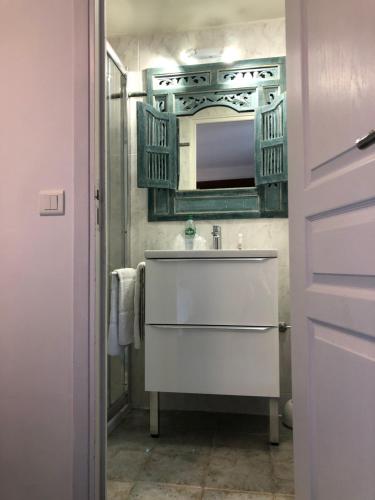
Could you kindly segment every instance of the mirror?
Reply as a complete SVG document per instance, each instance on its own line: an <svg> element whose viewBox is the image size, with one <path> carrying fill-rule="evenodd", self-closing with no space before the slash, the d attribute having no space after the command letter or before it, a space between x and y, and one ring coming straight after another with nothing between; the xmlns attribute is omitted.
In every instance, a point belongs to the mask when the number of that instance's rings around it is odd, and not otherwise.
<svg viewBox="0 0 375 500"><path fill-rule="evenodd" d="M278 57L222 63L203 64L173 68L149 68L146 73L147 103L137 102L137 142L138 188L148 188L148 221L186 220L188 214L196 219L219 219L273 217L287 217L287 198L288 188L285 75L285 58Z"/></svg>
<svg viewBox="0 0 375 500"><path fill-rule="evenodd" d="M179 169L180 173L179 186L180 191L190 190L250 187L255 186L255 153L254 112L239 113L231 109L222 107L212 107L204 109L192 116L179 117L180 147L179 155L180 161Z"/></svg>

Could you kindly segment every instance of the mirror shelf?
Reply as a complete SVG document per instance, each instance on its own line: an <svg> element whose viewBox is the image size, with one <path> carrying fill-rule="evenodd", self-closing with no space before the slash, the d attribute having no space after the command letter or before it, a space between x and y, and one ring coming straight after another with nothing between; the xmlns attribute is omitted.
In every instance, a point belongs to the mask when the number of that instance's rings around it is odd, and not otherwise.
<svg viewBox="0 0 375 500"><path fill-rule="evenodd" d="M150 189L148 196L148 221L163 221L186 220L188 216L193 216L197 220L231 219L270 218L278 217L283 218L288 217L288 206L287 183L276 183L266 186L247 188L178 191L158 189Z"/></svg>

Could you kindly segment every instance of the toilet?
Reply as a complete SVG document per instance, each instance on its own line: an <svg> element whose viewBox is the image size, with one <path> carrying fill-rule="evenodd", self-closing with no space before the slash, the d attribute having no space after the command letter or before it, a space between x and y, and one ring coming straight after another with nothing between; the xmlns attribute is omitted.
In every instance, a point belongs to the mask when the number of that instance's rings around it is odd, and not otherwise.
<svg viewBox="0 0 375 500"><path fill-rule="evenodd" d="M293 401L294 400L290 399L285 404L282 418L283 424L287 427L291 429L293 428Z"/></svg>

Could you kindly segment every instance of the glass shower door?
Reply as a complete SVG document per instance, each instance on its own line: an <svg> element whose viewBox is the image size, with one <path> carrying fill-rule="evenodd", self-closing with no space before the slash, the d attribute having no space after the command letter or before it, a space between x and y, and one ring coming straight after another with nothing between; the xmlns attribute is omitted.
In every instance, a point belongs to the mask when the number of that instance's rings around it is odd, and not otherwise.
<svg viewBox="0 0 375 500"><path fill-rule="evenodd" d="M126 267L126 219L127 215L126 206L127 201L126 188L126 177L127 167L125 149L126 145L125 136L126 127L125 116L126 77L108 52L107 54L106 123L106 132L107 136L106 145L106 186L105 190L106 208L106 324L109 325L110 291L111 274L113 270ZM122 357L108 356L107 367L108 419L112 418L128 403L128 373L129 359L127 348Z"/></svg>

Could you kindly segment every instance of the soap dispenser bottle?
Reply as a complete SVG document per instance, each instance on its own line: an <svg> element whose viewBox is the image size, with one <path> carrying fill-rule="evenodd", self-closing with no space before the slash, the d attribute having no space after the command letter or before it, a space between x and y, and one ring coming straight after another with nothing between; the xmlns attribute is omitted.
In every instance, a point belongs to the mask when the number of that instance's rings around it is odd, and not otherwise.
<svg viewBox="0 0 375 500"><path fill-rule="evenodd" d="M242 233L238 233L238 237L237 248L238 250L242 250L243 248L243 235Z"/></svg>
<svg viewBox="0 0 375 500"><path fill-rule="evenodd" d="M192 218L191 217L186 221L184 233L185 237L185 249L188 250L193 250L194 246L194 240L196 233L196 227L194 223Z"/></svg>

